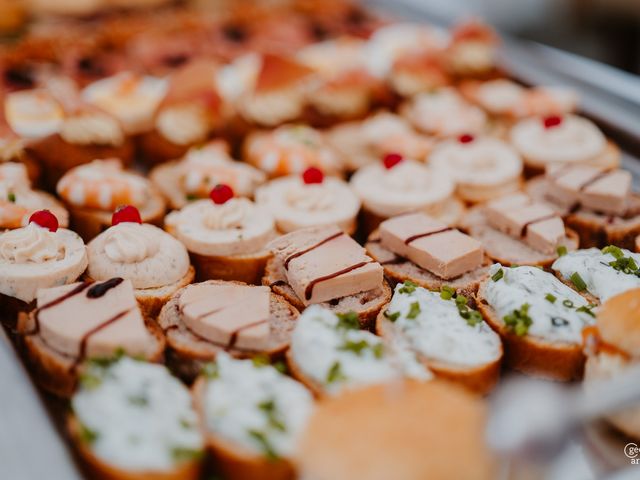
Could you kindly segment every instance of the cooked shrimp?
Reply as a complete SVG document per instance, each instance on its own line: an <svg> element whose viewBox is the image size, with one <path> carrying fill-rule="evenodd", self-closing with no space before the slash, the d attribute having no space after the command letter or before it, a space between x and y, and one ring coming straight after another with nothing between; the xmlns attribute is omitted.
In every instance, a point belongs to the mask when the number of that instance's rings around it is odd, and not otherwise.
<svg viewBox="0 0 640 480"><path fill-rule="evenodd" d="M57 192L65 201L76 206L109 211L113 210L120 205L126 204L141 206L146 200L148 196L149 186L145 179L134 174L126 172L118 160L95 160L88 164L77 167L66 173L57 185Z"/></svg>

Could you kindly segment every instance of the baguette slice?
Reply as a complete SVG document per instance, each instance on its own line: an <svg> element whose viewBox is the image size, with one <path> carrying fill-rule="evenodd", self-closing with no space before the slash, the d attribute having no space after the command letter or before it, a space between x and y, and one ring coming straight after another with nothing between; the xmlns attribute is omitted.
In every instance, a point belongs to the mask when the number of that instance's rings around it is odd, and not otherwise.
<svg viewBox="0 0 640 480"><path fill-rule="evenodd" d="M456 290L456 292L471 298L477 292L479 284L487 277L491 261L487 258L479 268L450 280L445 280L418 266L409 260L399 257L384 247L380 242L378 231L376 230L372 234L365 246L368 254L383 266L385 275L393 285L407 281L410 281L429 290L439 290L446 285Z"/></svg>
<svg viewBox="0 0 640 480"><path fill-rule="evenodd" d="M253 453L232 444L207 431L205 435L205 443L214 456L217 466L227 480L291 480L295 477L293 467L287 459L272 461L261 455ZM200 418L205 418L204 411L204 392L206 383L204 378L200 377L193 385L192 390L194 401L194 406Z"/></svg>
<svg viewBox="0 0 640 480"><path fill-rule="evenodd" d="M500 355L495 361L485 364L473 367L461 366L441 361L429 359L417 352L417 358L431 371L439 378L457 383L465 387L471 391L483 395L489 393L498 382L500 375L502 356L502 350ZM384 339L392 342L394 337L400 333L394 330L393 324L384 314L386 310L386 306L378 315L376 323L376 333Z"/></svg>
<svg viewBox="0 0 640 480"><path fill-rule="evenodd" d="M154 319L158 316L162 308L171 298L177 291L193 282L195 275L195 269L191 265L184 277L178 281L172 284L160 287L142 289L134 288L134 293L140 307L142 314L146 317ZM96 281L87 274L84 276L84 280L90 282Z"/></svg>
<svg viewBox="0 0 640 480"><path fill-rule="evenodd" d="M487 279L480 286L476 298L477 307L487 322L501 337L504 349L504 361L506 366L529 375L546 379L561 381L568 381L582 378L585 361L585 357L581 344L575 344L547 341L526 335L519 336L509 330L493 308L488 303L484 294L484 288L491 279Z"/></svg>
<svg viewBox="0 0 640 480"><path fill-rule="evenodd" d="M284 298L274 293L270 293L270 345L268 351L253 351L234 348L228 349L223 345L217 345L206 340L194 333L185 326L181 319L179 311L179 298L185 287L176 292L162 309L158 318L158 324L165 333L168 348L167 355L167 364L182 378L191 381L198 375L204 364L213 360L219 352L224 351L237 358L246 358L261 354L265 354L270 357L276 357L282 354L288 347L290 335L294 327L298 314L298 310L287 302ZM234 283L240 285L246 285L241 282L226 282L218 280L209 280L208 284L217 284Z"/></svg>
<svg viewBox="0 0 640 480"><path fill-rule="evenodd" d="M357 313L362 327L371 330L374 326L376 317L378 313L385 304L389 302L392 293L389 285L384 279L382 285L379 289L371 290L321 303L320 305L335 313L347 313L352 311ZM283 274L280 271L273 256L267 263L265 270L265 275L262 280L262 284L270 287L274 293L282 296L292 305L300 311L304 310L305 306L295 293L290 285L285 282Z"/></svg>
<svg viewBox="0 0 640 480"><path fill-rule="evenodd" d="M535 250L522 241L491 227L487 222L481 206L471 209L462 221L462 228L473 237L482 242L486 254L493 260L505 266L518 265L526 265L548 267L558 258L558 253L549 254ZM565 228L566 236L561 244L569 251L577 250L580 242L579 235L570 228Z"/></svg>
<svg viewBox="0 0 640 480"><path fill-rule="evenodd" d="M30 314L22 313L18 316L17 332L22 335L22 340L36 383L45 390L60 397L67 398L71 396L76 388L82 367L76 368L76 359L56 351L49 347L39 335L29 335L28 332L33 332L35 325L34 315L32 311ZM154 352L146 361L160 363L164 360L165 338L160 328L151 318L145 317L145 325L155 339L155 347Z"/></svg>
<svg viewBox="0 0 640 480"><path fill-rule="evenodd" d="M552 208L565 218L565 224L577 233L580 239L581 248L596 247L600 248L610 245L614 245L631 250L636 248L635 238L640 234L640 194L632 193L629 200L628 215L623 217L604 214L582 209L572 212L566 207L555 204L547 198L548 181L542 176L529 181L525 188L528 194L537 201L541 201Z"/></svg>
<svg viewBox="0 0 640 480"><path fill-rule="evenodd" d="M87 470L91 474L90 478L98 480L196 480L200 477L201 465L201 460L193 460L182 463L176 466L173 470L164 472L156 471L132 471L123 469L109 464L97 457L86 445L82 440L80 423L74 415L70 414L67 418L66 424L68 432L80 458L86 466Z"/></svg>

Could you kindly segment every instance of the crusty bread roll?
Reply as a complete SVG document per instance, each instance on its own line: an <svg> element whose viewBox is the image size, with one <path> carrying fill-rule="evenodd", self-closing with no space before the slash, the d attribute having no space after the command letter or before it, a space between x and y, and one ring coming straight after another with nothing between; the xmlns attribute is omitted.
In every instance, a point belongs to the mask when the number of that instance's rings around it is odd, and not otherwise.
<svg viewBox="0 0 640 480"><path fill-rule="evenodd" d="M495 463L484 441L486 411L481 399L463 389L443 381L436 380L426 383L401 381L346 392L336 397L320 401L304 435L294 461L302 478L306 480L374 480L391 479L414 480L436 479L441 480L482 480L495 478Z"/></svg>

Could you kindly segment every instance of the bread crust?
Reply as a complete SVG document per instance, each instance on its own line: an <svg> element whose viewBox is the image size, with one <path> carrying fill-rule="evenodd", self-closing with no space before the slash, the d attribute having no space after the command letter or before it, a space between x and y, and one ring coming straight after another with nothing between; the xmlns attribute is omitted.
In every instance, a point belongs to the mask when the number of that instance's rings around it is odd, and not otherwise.
<svg viewBox="0 0 640 480"><path fill-rule="evenodd" d="M295 325L299 312L282 297L270 291L272 315L270 319L274 325L280 321L286 324L274 326L274 332L280 337L286 337L286 341L277 341L272 347L265 351L257 351L234 349L227 349L223 346L216 345L198 336L184 327L178 312L178 299L185 286L172 296L162 309L158 317L157 322L165 334L167 345L167 365L179 376L188 381L193 381L200 372L205 363L213 361L218 353L223 351L237 358L249 358L262 353L272 358L279 358L289 346L288 338ZM240 285L246 285L241 282L230 282L218 280L211 280L205 283L216 284L223 284L234 283ZM286 321L278 316L283 314L287 315Z"/></svg>
<svg viewBox="0 0 640 480"><path fill-rule="evenodd" d="M138 288L134 288L134 294L143 316L154 319L156 319L162 308L178 290L192 283L195 277L195 271L194 267L190 265L188 270L182 279L174 283L160 287L142 289ZM83 280L91 282L97 281L85 273Z"/></svg>
<svg viewBox="0 0 640 480"><path fill-rule="evenodd" d="M393 286L406 281L410 281L429 290L438 291L445 285L455 289L457 293L464 295L472 299L478 289L480 283L487 277L491 262L487 257L480 267L453 279L445 280L421 268L410 261L400 258L382 246L379 241L378 231L376 230L371 235L365 246L368 254L375 260L382 264L386 276Z"/></svg>
<svg viewBox="0 0 640 480"><path fill-rule="evenodd" d="M524 265L548 267L559 257L556 252L549 254L538 251L528 246L524 241L514 238L491 227L487 223L481 205L471 209L462 220L462 228L482 243L487 256L505 266ZM580 242L579 236L573 229L565 227L565 238L561 244L566 247L568 251L574 251L578 249Z"/></svg>
<svg viewBox="0 0 640 480"><path fill-rule="evenodd" d="M585 361L585 357L581 344L558 343L550 342L525 335L521 337L509 331L495 311L484 298L483 289L488 279L480 287L476 299L477 307L487 322L501 337L504 349L504 360L505 366L531 376L558 381L567 381L578 380L582 378Z"/></svg>
<svg viewBox="0 0 640 480"><path fill-rule="evenodd" d="M42 166L42 182L48 190L54 191L58 180L70 169L97 159L118 158L125 166L132 163L134 156L134 145L132 140L126 138L121 146L96 145L79 145L68 143L58 134L53 134L29 145L26 149L27 154L36 160Z"/></svg>
<svg viewBox="0 0 640 480"><path fill-rule="evenodd" d="M86 444L82 441L80 423L73 414L68 414L66 422L66 427L72 442L80 458L87 469L91 474L90 478L100 480L196 480L200 477L201 465L201 460L194 460L182 463L176 466L170 471L136 471L126 470L107 463L96 456Z"/></svg>
<svg viewBox="0 0 640 480"><path fill-rule="evenodd" d="M103 211L75 206L65 202L65 206L69 212L70 216L70 220L73 230L81 236L86 243L110 227L113 212L109 211ZM146 204L139 208L142 222L152 224L162 228L166 208L164 200L161 194L154 188L152 188L150 197Z"/></svg>
<svg viewBox="0 0 640 480"><path fill-rule="evenodd" d="M352 311L357 313L362 327L369 330L373 329L377 315L384 305L390 301L392 292L390 286L384 279L380 289L363 292L327 302L323 302L319 304L335 313L345 313ZM283 297L292 305L301 312L305 309L305 306L292 289L280 276L273 256L267 262L265 270L265 275L262 280L262 284L271 288L273 292Z"/></svg>
<svg viewBox="0 0 640 480"><path fill-rule="evenodd" d="M484 364L472 367L458 366L443 361L431 360L417 352L417 356L421 363L438 377L461 385L473 392L483 395L488 394L495 386L499 379L503 354L502 345L499 357L494 361ZM393 331L393 324L384 316L387 306L378 315L376 323L376 333L384 339L390 342L397 333Z"/></svg>
<svg viewBox="0 0 640 480"><path fill-rule="evenodd" d="M24 313L19 315L17 328L36 382L45 390L59 397L68 398L74 393L77 385L79 371L82 367L74 369L75 359L55 351L48 346L38 334L31 335L27 334L34 328L33 310L30 314ZM150 333L155 337L157 344L153 354L146 360L159 363L164 360L165 339L161 330L153 320L145 317L145 324Z"/></svg>
<svg viewBox="0 0 640 480"><path fill-rule="evenodd" d="M222 472L225 479L232 480L291 480L295 477L293 467L287 459L271 461L260 455L255 454L218 437L206 428L206 418L203 398L206 381L204 377L198 377L192 388L192 394L194 406L199 416L205 437L205 442L215 459L217 465Z"/></svg>

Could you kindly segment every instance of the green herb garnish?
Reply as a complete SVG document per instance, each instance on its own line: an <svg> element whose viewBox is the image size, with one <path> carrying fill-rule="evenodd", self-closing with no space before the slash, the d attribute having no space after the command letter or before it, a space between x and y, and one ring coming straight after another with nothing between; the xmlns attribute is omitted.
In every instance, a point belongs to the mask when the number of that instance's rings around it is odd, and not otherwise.
<svg viewBox="0 0 640 480"><path fill-rule="evenodd" d="M558 246L556 250L559 257L561 257L567 254L568 252L567 247L563 245L559 246Z"/></svg>
<svg viewBox="0 0 640 480"><path fill-rule="evenodd" d="M252 362L255 367L260 368L270 365L270 358L265 354L257 354L251 358Z"/></svg>
<svg viewBox="0 0 640 480"><path fill-rule="evenodd" d="M133 405L142 407L148 405L149 401L147 397L143 394L139 394L141 395L132 395L127 398L128 401Z"/></svg>
<svg viewBox="0 0 640 480"><path fill-rule="evenodd" d="M624 257L624 255L622 251L619 247L612 245L610 245L605 247L600 251L604 254L611 254L615 259L619 259Z"/></svg>
<svg viewBox="0 0 640 480"><path fill-rule="evenodd" d="M202 367L202 368L201 372L207 379L212 380L219 378L219 368L216 362L211 362L206 364Z"/></svg>
<svg viewBox="0 0 640 480"><path fill-rule="evenodd" d="M571 300L567 299L564 299L562 303L565 307L570 308L574 308L574 304Z"/></svg>
<svg viewBox="0 0 640 480"><path fill-rule="evenodd" d="M382 343L376 343L372 348L372 350L376 359L381 359L384 355L384 344Z"/></svg>
<svg viewBox="0 0 640 480"><path fill-rule="evenodd" d="M287 368L286 363L280 360L278 361L277 361L272 365L279 373L286 374L287 372Z"/></svg>
<svg viewBox="0 0 640 480"><path fill-rule="evenodd" d="M578 291L583 291L587 288L586 284L578 272L574 272L570 277L570 279Z"/></svg>
<svg viewBox="0 0 640 480"><path fill-rule="evenodd" d="M408 313L407 314L407 319L414 319L419 315L421 311L419 302L414 302L410 304L410 308Z"/></svg>
<svg viewBox="0 0 640 480"><path fill-rule="evenodd" d="M193 449L182 447L173 447L171 450L171 455L175 463L180 463L200 459L204 454L202 450Z"/></svg>
<svg viewBox="0 0 640 480"><path fill-rule="evenodd" d="M394 322L399 318L400 314L399 310L398 312L390 313L388 309L384 312L385 319L386 318L392 322Z"/></svg>
<svg viewBox="0 0 640 480"><path fill-rule="evenodd" d="M557 297L550 293L549 293L545 295L545 299L549 302L553 304L557 299Z"/></svg>
<svg viewBox="0 0 640 480"><path fill-rule="evenodd" d="M593 304L588 304L590 305L583 305L576 309L576 312L580 312L585 313L595 318L595 315L592 310L597 305Z"/></svg>
<svg viewBox="0 0 640 480"><path fill-rule="evenodd" d="M15 203L16 201L16 196L14 192L9 192L7 196L7 200L12 203Z"/></svg>
<svg viewBox="0 0 640 480"><path fill-rule="evenodd" d="M344 344L339 347L339 350L352 352L358 356L360 356L364 350L368 349L371 346L364 340L354 341L350 340L346 340Z"/></svg>
<svg viewBox="0 0 640 480"><path fill-rule="evenodd" d="M503 278L504 274L504 272L502 268L501 268L495 272L491 277L492 281L496 282Z"/></svg>
<svg viewBox="0 0 640 480"><path fill-rule="evenodd" d="M99 436L97 432L89 428L85 425L79 422L78 421L79 425L80 431L79 430L80 442L91 445Z"/></svg>
<svg viewBox="0 0 640 480"><path fill-rule="evenodd" d="M348 311L350 312L336 314L338 320L337 328L350 330L352 329L356 330L360 328L360 324L358 314L353 311Z"/></svg>
<svg viewBox="0 0 640 480"><path fill-rule="evenodd" d="M330 368L327 374L326 383L331 384L335 382L341 381L346 379L346 376L343 374L340 362L336 361Z"/></svg>
<svg viewBox="0 0 640 480"><path fill-rule="evenodd" d="M253 430L248 430L249 435L259 443L261 447L266 458L271 461L277 460L278 456L273 447L269 441L267 436L265 433L258 430Z"/></svg>
<svg viewBox="0 0 640 480"><path fill-rule="evenodd" d="M185 195L185 199L188 201L193 201L198 199L199 198L198 195L192 193L188 193Z"/></svg>
<svg viewBox="0 0 640 480"><path fill-rule="evenodd" d="M615 259L607 264L616 270L626 274L634 274L638 275L640 273L638 270L638 266L635 260L631 257L625 257L623 251L617 246L610 245L602 249L602 254L611 254Z"/></svg>
<svg viewBox="0 0 640 480"><path fill-rule="evenodd" d="M455 296L456 292L452 287L446 285L441 287L440 296L441 298L445 300L449 300L453 298Z"/></svg>
<svg viewBox="0 0 640 480"><path fill-rule="evenodd" d="M403 286L399 289L399 293L406 294L410 294L414 292L418 286L418 285L411 281L408 280L403 283Z"/></svg>
<svg viewBox="0 0 640 480"><path fill-rule="evenodd" d="M503 320L506 326L514 333L518 336L524 336L533 322L528 313L530 306L528 303L523 303L519 310L513 310L511 314L504 316Z"/></svg>
<svg viewBox="0 0 640 480"><path fill-rule="evenodd" d="M265 413L267 417L269 426L274 429L282 432L286 432L286 426L279 417L278 411L274 399L270 399L259 404L258 403L258 408Z"/></svg>
<svg viewBox="0 0 640 480"><path fill-rule="evenodd" d="M92 390L100 386L102 382L102 380L99 376L86 372L79 374L79 380L82 388L86 390Z"/></svg>

